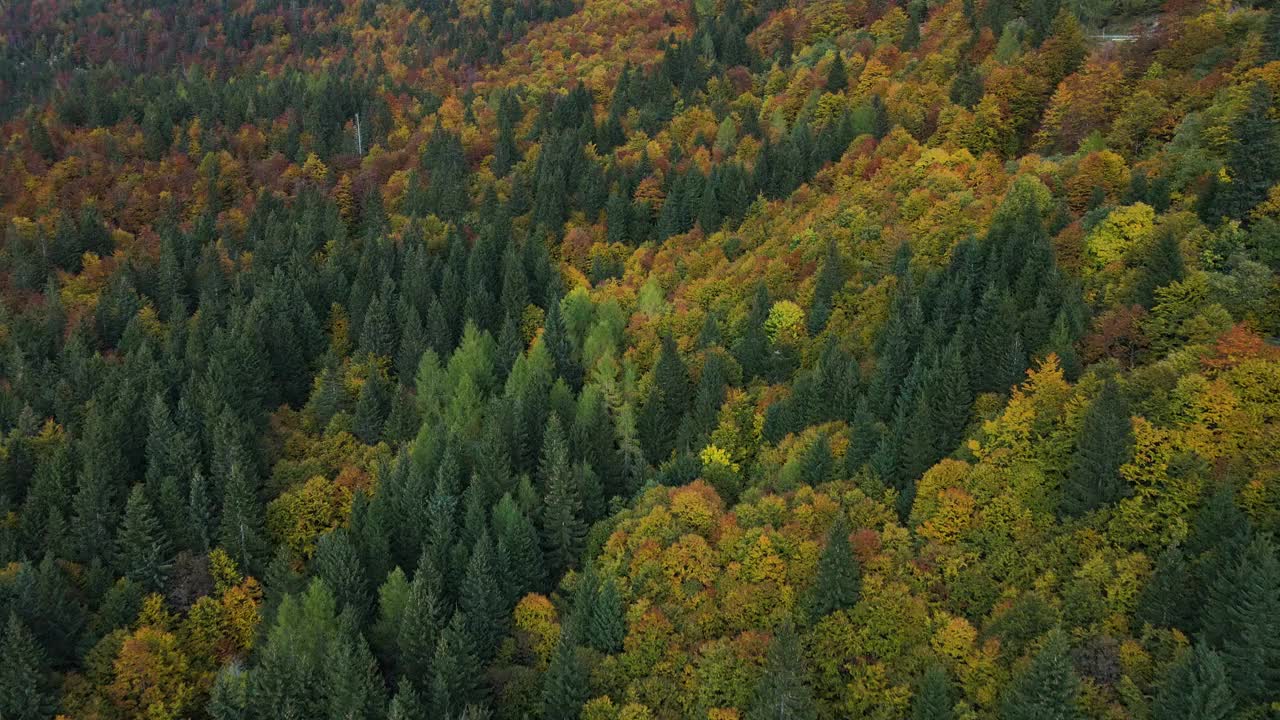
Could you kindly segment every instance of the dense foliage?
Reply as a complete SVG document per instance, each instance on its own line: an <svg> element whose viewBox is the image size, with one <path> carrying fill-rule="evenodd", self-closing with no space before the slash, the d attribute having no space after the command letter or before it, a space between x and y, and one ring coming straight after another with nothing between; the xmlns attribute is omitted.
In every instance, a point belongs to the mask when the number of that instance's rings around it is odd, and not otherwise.
<svg viewBox="0 0 1280 720"><path fill-rule="evenodd" d="M41 0L0 9L0 718L733 719L1254 719L1280 715L1280 45L1280 11L1249 0L490 0L238 0Z"/></svg>

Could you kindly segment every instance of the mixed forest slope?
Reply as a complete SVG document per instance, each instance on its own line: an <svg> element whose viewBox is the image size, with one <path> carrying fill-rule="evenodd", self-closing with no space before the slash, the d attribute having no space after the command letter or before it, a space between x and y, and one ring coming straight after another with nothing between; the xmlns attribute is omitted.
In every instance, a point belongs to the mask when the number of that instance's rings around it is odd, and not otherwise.
<svg viewBox="0 0 1280 720"><path fill-rule="evenodd" d="M41 0L0 9L0 718L417 718L1083 720L1253 719L1280 715L1280 20L1270 3L1226 0L635 0L328 0Z"/></svg>

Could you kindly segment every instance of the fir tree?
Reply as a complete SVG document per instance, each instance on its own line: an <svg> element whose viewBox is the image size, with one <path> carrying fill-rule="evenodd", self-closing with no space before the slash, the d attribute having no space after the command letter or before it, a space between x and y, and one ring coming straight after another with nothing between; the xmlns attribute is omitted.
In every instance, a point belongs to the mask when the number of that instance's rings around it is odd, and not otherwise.
<svg viewBox="0 0 1280 720"><path fill-rule="evenodd" d="M263 533L264 524L261 505L254 486L240 463L235 461L225 482L224 497L219 535L219 544L224 547L240 567L247 570L258 567L258 562L264 560L267 546Z"/></svg>
<svg viewBox="0 0 1280 720"><path fill-rule="evenodd" d="M1203 643L1198 643L1194 648L1186 652L1171 668L1161 684L1152 705L1152 716L1161 720L1226 720L1234 715L1235 703L1222 660L1219 654Z"/></svg>
<svg viewBox="0 0 1280 720"><path fill-rule="evenodd" d="M460 590L459 607L465 614L468 621L467 630L474 643L476 652L482 661L487 661L491 656L504 632L508 610L504 601L497 573L495 551L489 535L486 531L475 542Z"/></svg>
<svg viewBox="0 0 1280 720"><path fill-rule="evenodd" d="M0 672L0 718L19 720L42 720L49 717L53 708L41 650L35 639L12 610L0 640L0 654L4 659Z"/></svg>
<svg viewBox="0 0 1280 720"><path fill-rule="evenodd" d="M207 483L202 472L197 467L193 472L190 483L186 514L189 524L187 539L189 547L195 551L203 553L209 549L213 518L208 493Z"/></svg>
<svg viewBox="0 0 1280 720"><path fill-rule="evenodd" d="M1272 7L1268 15L1264 33L1264 61L1273 61L1280 60L1280 10Z"/></svg>
<svg viewBox="0 0 1280 720"><path fill-rule="evenodd" d="M547 719L556 718L578 718L589 695L587 670L578 656L576 647L570 637L562 636L551 658L549 666L543 680L542 703L542 717Z"/></svg>
<svg viewBox="0 0 1280 720"><path fill-rule="evenodd" d="M1178 238L1173 232L1161 232L1153 249L1143 265L1137 289L1138 302L1149 309L1154 305L1156 290L1172 282L1182 280L1185 275L1185 266Z"/></svg>
<svg viewBox="0 0 1280 720"><path fill-rule="evenodd" d="M1026 669L1014 677L1003 698L1001 720L1076 720L1082 717L1077 705L1079 682L1070 662L1066 638L1060 631L1054 631Z"/></svg>
<svg viewBox="0 0 1280 720"><path fill-rule="evenodd" d="M601 585L592 607L586 637L590 646L603 653L612 654L621 652L626 634L626 625L622 603L615 584L611 578L606 578Z"/></svg>
<svg viewBox="0 0 1280 720"><path fill-rule="evenodd" d="M842 262L840 254L835 242L831 241L828 245L827 252L815 282L814 293L807 320L807 327L810 335L816 335L824 329L831 312L834 295L843 284L844 280L841 266Z"/></svg>
<svg viewBox="0 0 1280 720"><path fill-rule="evenodd" d="M825 86L827 91L831 93L839 93L845 90L848 85L848 77L846 67L841 53L837 49L834 59L829 68Z"/></svg>
<svg viewBox="0 0 1280 720"><path fill-rule="evenodd" d="M764 668L756 684L752 698L745 717L749 720L814 720L818 717L813 697L807 683L807 672L798 636L793 626L788 621L777 630L769 649Z"/></svg>
<svg viewBox="0 0 1280 720"><path fill-rule="evenodd" d="M337 720L359 719L376 720L381 717L386 701L384 684L377 665L363 637L360 633L353 615L350 611L341 613L335 638L325 660L324 688L328 698L328 717Z"/></svg>
<svg viewBox="0 0 1280 720"><path fill-rule="evenodd" d="M1119 474L1120 467L1129 460L1132 453L1132 429L1128 406L1113 381L1109 380L1104 384L1101 392L1085 414L1071 468L1063 483L1062 511L1066 515L1081 515L1104 505L1114 503L1123 496L1125 485Z"/></svg>
<svg viewBox="0 0 1280 720"><path fill-rule="evenodd" d="M350 529L338 528L322 536L317 544L312 566L316 576L323 580L333 593L339 610L349 610L357 621L362 622L370 610L371 601L361 560L351 538Z"/></svg>
<svg viewBox="0 0 1280 720"><path fill-rule="evenodd" d="M497 541L497 554L501 560L504 592L507 592L508 604L512 604L526 592L540 589L543 585L545 577L543 557L536 528L525 513L519 508L510 493L506 493L493 508L493 526Z"/></svg>
<svg viewBox="0 0 1280 720"><path fill-rule="evenodd" d="M582 517L582 502L578 485L569 467L565 466L547 477L542 516L542 533L547 565L556 576L577 564L586 530Z"/></svg>
<svg viewBox="0 0 1280 720"><path fill-rule="evenodd" d="M818 572L814 585L810 592L808 606L810 621L814 622L834 611L852 608L858 602L861 586L861 572L849 542L849 528L844 513L840 511L829 530L826 544L819 559Z"/></svg>
<svg viewBox="0 0 1280 720"><path fill-rule="evenodd" d="M1231 179L1223 195L1221 206L1225 217L1244 220L1252 208L1265 199L1270 188L1280 176L1280 136L1276 120L1271 116L1272 96L1268 84L1257 82L1252 85L1246 107L1232 124L1226 168Z"/></svg>
<svg viewBox="0 0 1280 720"><path fill-rule="evenodd" d="M171 566L168 543L146 497L143 486L139 484L134 486L127 501L124 517L116 540L117 553L116 558L120 573L152 592L163 590Z"/></svg>
<svg viewBox="0 0 1280 720"><path fill-rule="evenodd" d="M420 564L411 585L408 601L404 609L401 623L397 629L398 661L395 666L402 677L431 679L432 660L443 622L443 611L438 591L432 587L432 580L439 579L428 577L433 571L429 564Z"/></svg>
<svg viewBox="0 0 1280 720"><path fill-rule="evenodd" d="M954 715L951 685L945 670L940 665L933 665L925 673L920 682L916 693L912 700L911 720L953 720Z"/></svg>
<svg viewBox="0 0 1280 720"><path fill-rule="evenodd" d="M238 662L232 661L218 672L211 689L207 710L213 720L249 720L249 676Z"/></svg>
<svg viewBox="0 0 1280 720"><path fill-rule="evenodd" d="M397 692L389 704L386 716L387 720L416 720L427 717L428 710L425 703L412 683L405 679L401 679Z"/></svg>
<svg viewBox="0 0 1280 720"><path fill-rule="evenodd" d="M1259 705L1280 699L1280 559L1272 542L1264 535L1260 535L1246 546L1231 570L1223 573L1211 589L1205 610L1204 635L1221 650L1231 684L1237 697L1246 705Z"/></svg>
<svg viewBox="0 0 1280 720"><path fill-rule="evenodd" d="M462 613L455 612L449 624L442 630L432 663L432 676L430 702L434 717L449 718L458 716L469 705L481 700L481 680L483 667L466 629L468 622Z"/></svg>

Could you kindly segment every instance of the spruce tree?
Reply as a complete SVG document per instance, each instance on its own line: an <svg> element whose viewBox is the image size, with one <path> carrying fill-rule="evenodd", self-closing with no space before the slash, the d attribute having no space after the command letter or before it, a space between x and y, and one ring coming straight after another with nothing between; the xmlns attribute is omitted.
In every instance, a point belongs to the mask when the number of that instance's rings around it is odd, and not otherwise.
<svg viewBox="0 0 1280 720"><path fill-rule="evenodd" d="M404 609L397 636L398 658L396 668L400 677L419 678L428 683L431 674L432 660L443 623L443 610L438 591L432 587L431 569L429 564L419 566L411 585L408 601Z"/></svg>
<svg viewBox="0 0 1280 720"><path fill-rule="evenodd" d="M339 610L350 610L358 622L363 622L371 608L371 599L365 576L363 565L351 538L350 529L338 528L322 536L317 544L312 566L315 576L323 580L333 593Z"/></svg>
<svg viewBox="0 0 1280 720"><path fill-rule="evenodd" d="M508 609L503 599L501 584L508 578L498 576L494 545L486 531L474 544L466 571L463 577L459 598L459 608L465 613L468 623L467 629L474 643L476 653L482 661L488 661L497 646L499 639L504 636Z"/></svg>
<svg viewBox="0 0 1280 720"><path fill-rule="evenodd" d="M1138 302L1145 307L1150 308L1154 305L1156 290L1172 282L1182 280L1185 275L1185 265L1177 235L1172 232L1162 232L1150 254L1143 265L1137 289Z"/></svg>
<svg viewBox="0 0 1280 720"><path fill-rule="evenodd" d="M1263 59L1268 62L1280 60L1280 9L1273 6L1269 12L1263 35L1264 41Z"/></svg>
<svg viewBox="0 0 1280 720"><path fill-rule="evenodd" d="M1100 393L1085 414L1070 469L1063 482L1062 511L1064 515L1077 516L1118 500L1124 495L1125 485L1119 474L1119 468L1129 460L1132 453L1133 437L1129 409L1113 380L1106 380Z"/></svg>
<svg viewBox="0 0 1280 720"><path fill-rule="evenodd" d="M749 720L816 720L817 714L812 693L807 683L807 672L798 636L794 627L790 622L786 622L776 632L769 649L764 667L755 687L753 695L745 716Z"/></svg>
<svg viewBox="0 0 1280 720"><path fill-rule="evenodd" d="M494 507L492 523L497 540L497 554L502 560L501 575L504 579L502 589L507 594L508 604L513 604L524 593L541 589L545 580L544 561L536 528L527 515L520 509L510 493L506 493Z"/></svg>
<svg viewBox="0 0 1280 720"><path fill-rule="evenodd" d="M1275 119L1271 116L1272 95L1267 83L1260 81L1253 83L1246 106L1232 124L1226 169L1231 179L1222 199L1223 214L1230 218L1243 220L1258 203L1265 199L1270 188L1280 176L1280 133Z"/></svg>
<svg viewBox="0 0 1280 720"><path fill-rule="evenodd" d="M45 671L43 654L36 640L12 610L0 640L0 654L5 660L0 666L0 718L7 720L43 720L49 717L53 708Z"/></svg>
<svg viewBox="0 0 1280 720"><path fill-rule="evenodd" d="M387 720L416 720L427 717L428 710L424 701L412 682L406 678L400 681L398 690L389 704L386 716Z"/></svg>
<svg viewBox="0 0 1280 720"><path fill-rule="evenodd" d="M261 505L255 488L241 464L237 461L231 465L229 476L225 480L224 497L218 543L226 550L242 569L249 570L258 567L258 563L265 560L268 545L264 539L264 524Z"/></svg>
<svg viewBox="0 0 1280 720"><path fill-rule="evenodd" d="M848 85L848 77L846 67L841 53L837 49L834 59L829 68L825 86L827 92L834 93L839 93L845 90Z"/></svg>
<svg viewBox="0 0 1280 720"><path fill-rule="evenodd" d="M829 530L826 544L819 559L817 579L809 594L808 609L810 621L815 622L833 611L852 608L858 602L861 586L861 572L849 542L849 527L843 510L839 512Z"/></svg>
<svg viewBox="0 0 1280 720"><path fill-rule="evenodd" d="M432 662L432 674L430 704L434 717L449 718L458 716L469 705L482 699L481 683L483 667L466 628L468 623L464 615L456 611L450 622L442 631Z"/></svg>
<svg viewBox="0 0 1280 720"><path fill-rule="evenodd" d="M381 717L386 701L386 690L376 662L358 628L353 613L346 611L339 616L336 636L325 658L324 688L328 697L328 717L334 720L376 720Z"/></svg>
<svg viewBox="0 0 1280 720"><path fill-rule="evenodd" d="M589 691L587 669L583 666L572 638L563 635L551 658L550 663L543 679L542 706L542 717L548 720L555 718L578 718L588 697Z"/></svg>
<svg viewBox="0 0 1280 720"><path fill-rule="evenodd" d="M140 584L149 591L155 592L164 589L167 576L171 567L169 545L147 499L143 486L139 484L133 487L127 501L124 517L116 539L117 552L116 557L117 565L121 574Z"/></svg>
<svg viewBox="0 0 1280 720"><path fill-rule="evenodd" d="M589 645L599 651L608 654L621 652L627 630L622 603L615 582L610 578L606 578L601 584L592 607L586 635Z"/></svg>
<svg viewBox="0 0 1280 720"><path fill-rule="evenodd" d="M1071 665L1066 638L1061 631L1054 631L1026 669L1016 675L1008 687L1002 700L1001 720L1077 720L1083 716L1077 706L1079 680Z"/></svg>
<svg viewBox="0 0 1280 720"><path fill-rule="evenodd" d="M569 464L567 444L557 416L553 414L548 426L543 448L541 470L544 486L544 504L542 512L542 535L548 569L557 576L565 570L575 565L582 548L582 543L586 530L582 517L582 500L578 483Z"/></svg>
<svg viewBox="0 0 1280 720"><path fill-rule="evenodd" d="M207 710L212 720L249 720L249 675L238 662L233 661L218 672L211 689Z"/></svg>
<svg viewBox="0 0 1280 720"><path fill-rule="evenodd" d="M938 665L933 665L923 675L911 704L911 720L952 720L955 716L953 708L952 690L945 669Z"/></svg>
<svg viewBox="0 0 1280 720"><path fill-rule="evenodd" d="M1152 704L1152 716L1161 720L1226 720L1233 715L1235 704L1222 659L1219 654L1203 643L1198 643L1194 648L1184 653L1181 659L1174 664L1162 682Z"/></svg>
<svg viewBox="0 0 1280 720"><path fill-rule="evenodd" d="M1204 635L1221 650L1228 676L1236 695L1244 705L1259 705L1280 700L1280 562L1274 545L1268 537L1261 534L1246 546L1231 570L1223 573L1211 589L1205 610Z"/></svg>

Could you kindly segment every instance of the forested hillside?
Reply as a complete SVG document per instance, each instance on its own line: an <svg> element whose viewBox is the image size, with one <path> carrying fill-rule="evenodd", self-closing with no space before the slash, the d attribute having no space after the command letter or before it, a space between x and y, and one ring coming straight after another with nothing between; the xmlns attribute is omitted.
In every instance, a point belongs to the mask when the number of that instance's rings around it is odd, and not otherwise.
<svg viewBox="0 0 1280 720"><path fill-rule="evenodd" d="M1280 11L1265 0L153 0L18 0L0 12L0 719L429 720L1262 720L1280 715Z"/></svg>

